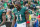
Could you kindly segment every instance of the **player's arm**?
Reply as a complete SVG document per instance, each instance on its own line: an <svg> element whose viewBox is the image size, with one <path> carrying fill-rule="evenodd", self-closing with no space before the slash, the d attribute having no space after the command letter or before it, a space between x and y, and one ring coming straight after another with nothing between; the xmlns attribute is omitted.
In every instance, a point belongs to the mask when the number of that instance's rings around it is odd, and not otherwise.
<svg viewBox="0 0 40 27"><path fill-rule="evenodd" d="M13 12L14 18L12 22L12 26L10 27L14 27L14 25L16 21L15 14Z"/></svg>
<svg viewBox="0 0 40 27"><path fill-rule="evenodd" d="M1 24L0 25L0 26L4 24L6 20L6 14L4 12L2 15L2 20L3 20Z"/></svg>
<svg viewBox="0 0 40 27"><path fill-rule="evenodd" d="M26 19L27 27L30 27L29 22L29 12L27 11L25 11L25 15Z"/></svg>

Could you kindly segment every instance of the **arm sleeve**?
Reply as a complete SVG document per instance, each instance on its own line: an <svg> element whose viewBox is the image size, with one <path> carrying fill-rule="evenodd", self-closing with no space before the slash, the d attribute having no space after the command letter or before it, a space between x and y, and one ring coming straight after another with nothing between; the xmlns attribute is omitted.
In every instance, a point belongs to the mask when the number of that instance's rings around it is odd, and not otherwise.
<svg viewBox="0 0 40 27"><path fill-rule="evenodd" d="M25 6L24 8L24 11L28 10Z"/></svg>

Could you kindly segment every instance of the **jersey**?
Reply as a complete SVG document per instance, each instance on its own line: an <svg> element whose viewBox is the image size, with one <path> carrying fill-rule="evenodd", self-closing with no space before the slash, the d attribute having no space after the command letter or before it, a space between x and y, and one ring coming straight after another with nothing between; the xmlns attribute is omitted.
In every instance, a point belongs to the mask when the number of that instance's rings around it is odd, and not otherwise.
<svg viewBox="0 0 40 27"><path fill-rule="evenodd" d="M18 24L25 22L26 22L25 15L26 8L21 8L20 12L19 10L18 12L16 7L13 11L16 17L16 20Z"/></svg>
<svg viewBox="0 0 40 27"><path fill-rule="evenodd" d="M0 25L3 20L2 19L2 14L4 11L4 9L0 10Z"/></svg>

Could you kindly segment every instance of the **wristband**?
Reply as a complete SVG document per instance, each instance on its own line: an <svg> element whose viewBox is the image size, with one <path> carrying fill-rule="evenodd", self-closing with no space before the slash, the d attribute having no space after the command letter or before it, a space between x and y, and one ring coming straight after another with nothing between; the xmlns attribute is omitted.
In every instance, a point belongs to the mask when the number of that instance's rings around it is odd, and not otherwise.
<svg viewBox="0 0 40 27"><path fill-rule="evenodd" d="M29 21L26 22L27 24L31 22Z"/></svg>

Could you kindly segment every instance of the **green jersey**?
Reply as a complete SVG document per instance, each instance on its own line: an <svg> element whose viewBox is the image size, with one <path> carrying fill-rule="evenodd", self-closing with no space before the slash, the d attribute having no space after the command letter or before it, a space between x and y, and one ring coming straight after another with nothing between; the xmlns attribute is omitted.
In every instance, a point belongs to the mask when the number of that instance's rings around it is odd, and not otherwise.
<svg viewBox="0 0 40 27"><path fill-rule="evenodd" d="M0 25L3 20L2 19L2 14L4 11L5 10L0 10Z"/></svg>
<svg viewBox="0 0 40 27"><path fill-rule="evenodd" d="M21 8L20 12L19 10L18 12L16 7L13 11L16 17L16 20L18 24L25 22L26 22L25 15L26 8Z"/></svg>

